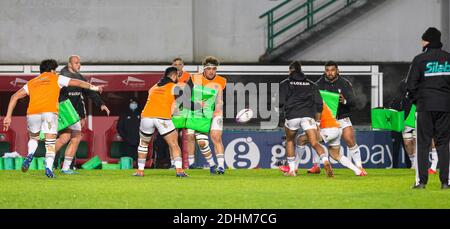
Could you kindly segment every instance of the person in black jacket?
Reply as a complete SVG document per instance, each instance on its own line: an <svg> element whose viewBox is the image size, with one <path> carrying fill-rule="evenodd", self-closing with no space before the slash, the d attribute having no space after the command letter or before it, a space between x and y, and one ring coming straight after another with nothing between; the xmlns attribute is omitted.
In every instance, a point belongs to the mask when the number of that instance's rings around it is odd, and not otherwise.
<svg viewBox="0 0 450 229"><path fill-rule="evenodd" d="M295 137L298 131L302 132L304 131L311 145L317 152L323 163L328 176L332 178L333 174L330 162L328 160L324 151L324 148L320 145L318 137L318 125L316 124L316 120L320 120L320 116L323 106L323 102L318 89L316 85L303 74L300 62L295 61L289 65L289 77L280 83L280 94L279 103L280 111L284 113L285 122L286 144L286 151L289 168L289 172L285 173L285 175L292 176L296 176L296 168L294 147L295 143Z"/></svg>
<svg viewBox="0 0 450 229"><path fill-rule="evenodd" d="M108 116L110 112L108 108L101 99L98 93L83 89L74 87L66 87L61 89L59 98L59 102L69 99L80 117L80 121L69 127L59 132L59 136L56 142L56 153L60 150L62 146L69 142L65 152L64 162L61 171L64 174L74 174L75 172L70 168L82 136L81 131L86 122L86 113L84 99L85 96L89 97L97 107L106 112ZM69 62L60 72L60 74L70 78L86 81L86 80L80 73L81 62L79 56L73 55L69 57Z"/></svg>
<svg viewBox="0 0 450 229"><path fill-rule="evenodd" d="M129 106L126 112L124 112L120 115L117 126L117 130L123 141L120 148L123 156L127 156L131 157L135 160L137 160L137 150L138 150L140 135L139 137L140 115L141 111L138 106L137 99L132 97L129 102Z"/></svg>
<svg viewBox="0 0 450 229"><path fill-rule="evenodd" d="M363 167L362 164L359 147L356 141L354 131L351 120L350 121L352 107L354 107L355 103L355 95L350 81L339 75L339 71L337 63L332 61L328 61L325 65L325 73L316 83L319 89L337 93L339 94L339 104L337 112L336 117L340 125L340 129L342 130L342 138L345 142L349 149L351 157L359 169L366 172ZM316 163L312 168L308 170L308 173L320 173L320 168Z"/></svg>
<svg viewBox="0 0 450 229"><path fill-rule="evenodd" d="M407 167L414 168L415 156L415 145L416 133L415 128L406 126L402 133L397 132L393 130L391 133L393 137L393 167L398 169L398 157L401 145L403 142L403 147L405 152L410 160L406 161ZM390 103L389 102L388 108L394 109L398 111L404 111L404 115L405 121L408 116L410 112L412 104L410 100L406 97L407 93L406 77L398 84L396 93L394 97Z"/></svg>
<svg viewBox="0 0 450 229"><path fill-rule="evenodd" d="M417 152L416 161L416 181L412 188L417 189L424 189L428 181L428 164L429 166L428 154L431 144L433 136L438 154L441 189L449 189L449 166L450 116L450 54L442 50L441 35L440 31L433 27L426 30L422 37L423 53L416 56L413 60L408 74L407 81L408 96L416 107Z"/></svg>

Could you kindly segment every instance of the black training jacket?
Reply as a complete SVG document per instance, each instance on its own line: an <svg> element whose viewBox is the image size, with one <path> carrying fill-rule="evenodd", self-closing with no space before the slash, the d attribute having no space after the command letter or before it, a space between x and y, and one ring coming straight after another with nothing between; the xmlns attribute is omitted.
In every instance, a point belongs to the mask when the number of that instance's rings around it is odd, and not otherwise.
<svg viewBox="0 0 450 229"><path fill-rule="evenodd" d="M321 113L323 104L318 88L314 82L310 80L302 73L295 73L290 76L286 79L281 82L279 87L280 92L279 103L280 111L284 116L285 119L289 119L300 118L306 117L315 118L316 113Z"/></svg>
<svg viewBox="0 0 450 229"><path fill-rule="evenodd" d="M428 48L425 52L416 56L411 64L407 79L408 96L416 106L417 111L433 111L450 112L450 54L447 52L439 48Z"/></svg>
<svg viewBox="0 0 450 229"><path fill-rule="evenodd" d="M89 97L96 106L100 107L104 104L99 95L98 92L92 91L87 89L83 89L78 87L63 87L60 91L59 102L69 99L82 120L86 117L86 113L84 100L84 96ZM67 66L60 71L60 75L75 79L81 80L86 82L87 80L79 73L73 73L69 71Z"/></svg>

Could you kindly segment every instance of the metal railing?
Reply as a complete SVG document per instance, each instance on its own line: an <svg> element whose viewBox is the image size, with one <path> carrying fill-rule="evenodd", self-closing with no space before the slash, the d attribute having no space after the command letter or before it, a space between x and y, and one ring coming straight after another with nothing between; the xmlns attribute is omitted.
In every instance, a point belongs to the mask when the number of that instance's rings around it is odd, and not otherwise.
<svg viewBox="0 0 450 229"><path fill-rule="evenodd" d="M299 32L298 34L306 31L314 27L330 16L334 13L351 5L359 0L346 0L346 3L342 7L335 11L330 12L327 16L319 21L315 21L315 15L325 9L339 1L337 0L328 0L323 4L316 8L314 3L317 0L305 0L304 3L275 18L275 13L288 3L292 2L292 0L286 0L275 7L271 9L265 13L259 16L260 19L267 17L267 51L270 51L274 49L274 39L299 24L306 21L306 26L304 30ZM286 23L286 19L290 16L301 10L306 10L306 15L297 18L292 22L288 23L286 26L282 26L278 31L275 31L275 26L280 23Z"/></svg>

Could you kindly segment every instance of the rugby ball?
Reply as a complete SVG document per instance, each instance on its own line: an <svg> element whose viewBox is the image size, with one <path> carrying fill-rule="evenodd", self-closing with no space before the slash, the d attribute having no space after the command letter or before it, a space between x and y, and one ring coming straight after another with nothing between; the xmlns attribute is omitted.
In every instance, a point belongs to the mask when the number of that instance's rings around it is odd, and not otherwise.
<svg viewBox="0 0 450 229"><path fill-rule="evenodd" d="M236 122L241 123L245 123L251 120L253 116L253 111L250 109L244 109L240 111L237 114L236 118Z"/></svg>

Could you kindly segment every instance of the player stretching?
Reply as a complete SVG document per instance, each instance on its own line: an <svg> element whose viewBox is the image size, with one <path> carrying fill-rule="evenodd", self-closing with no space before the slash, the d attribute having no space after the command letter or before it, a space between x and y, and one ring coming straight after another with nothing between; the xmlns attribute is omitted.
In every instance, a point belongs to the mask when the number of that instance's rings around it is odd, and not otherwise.
<svg viewBox="0 0 450 229"><path fill-rule="evenodd" d="M164 138L168 145L170 153L173 157L176 170L176 177L187 177L187 175L182 168L181 150L178 144L178 134L172 121L172 115L176 106L175 99L176 84L178 81L178 70L174 67L170 67L165 70L164 75L157 84L149 89L147 102L141 114L140 135L140 141L138 149L138 170L132 175L137 176L144 176L144 171L148 150L148 146L152 136L156 128L161 136Z"/></svg>
<svg viewBox="0 0 450 229"><path fill-rule="evenodd" d="M298 130L302 132L304 131L311 145L318 153L323 163L328 177L333 177L333 172L330 164L322 146L318 143L318 135L316 123L314 117L318 120L320 119L320 115L322 106L322 99L316 85L306 77L302 71L300 62L294 61L289 67L289 77L280 83L280 111L283 111L285 115L286 151L288 163L290 170L286 175L291 176L296 176L296 168L294 148L295 142L295 137Z"/></svg>
<svg viewBox="0 0 450 229"><path fill-rule="evenodd" d="M216 74L217 69L219 62L216 57L208 56L203 61L203 74L194 74L186 84L192 89L196 85L214 89L218 91L215 103L215 108L210 129L211 138L214 145L215 153L217 159L218 167L214 162L209 144L208 133L201 133L188 129L187 134L191 136L194 134L200 150L210 167L210 174L225 174L225 168L224 147L222 142L223 124L223 92L226 86L226 79L223 77Z"/></svg>
<svg viewBox="0 0 450 229"><path fill-rule="evenodd" d="M342 137L346 144L349 148L349 151L352 156L351 157L357 166L360 170L364 170L362 164L360 152L358 144L356 142L354 130L350 119L352 107L354 107L355 101L355 94L353 90L352 85L348 80L343 77L339 75L339 71L337 63L332 61L328 61L325 65L325 73L316 83L320 90L325 90L336 93L339 93L339 104L337 114L337 120L340 124L340 128L342 131ZM308 173L320 173L320 168L318 164L314 164L312 168L308 170Z"/></svg>
<svg viewBox="0 0 450 229"><path fill-rule="evenodd" d="M320 135L323 142L328 144L328 148L329 154L332 158L340 163L344 166L350 169L358 176L365 176L368 174L364 171L359 169L345 156L340 154L340 147L341 131L339 128L339 124L335 118L332 115L331 111L324 102L320 123L317 124L320 126ZM299 163L304 151L305 146L308 142L307 136L303 133L299 135L297 140L297 144L299 151L296 157L296 164L295 168L297 169ZM289 168L285 168L288 166L280 166L280 171L287 172Z"/></svg>
<svg viewBox="0 0 450 229"><path fill-rule="evenodd" d="M23 172L27 171L38 145L40 130L45 134L45 143L46 151L45 160L46 166L45 173L47 177L52 178L56 177L53 171L53 164L55 157L55 145L57 133L58 119L58 101L61 88L69 86L74 87L78 87L95 91L102 91L101 87L94 86L86 82L70 78L56 74L56 69L58 65L56 61L52 59L42 60L40 67L40 75L32 79L11 97L8 107L7 114L3 122L4 130L8 129L11 123L12 113L16 105L18 100L23 98L28 95L30 99L27 111L27 123L29 135L28 150L28 155L24 161L22 167Z"/></svg>

